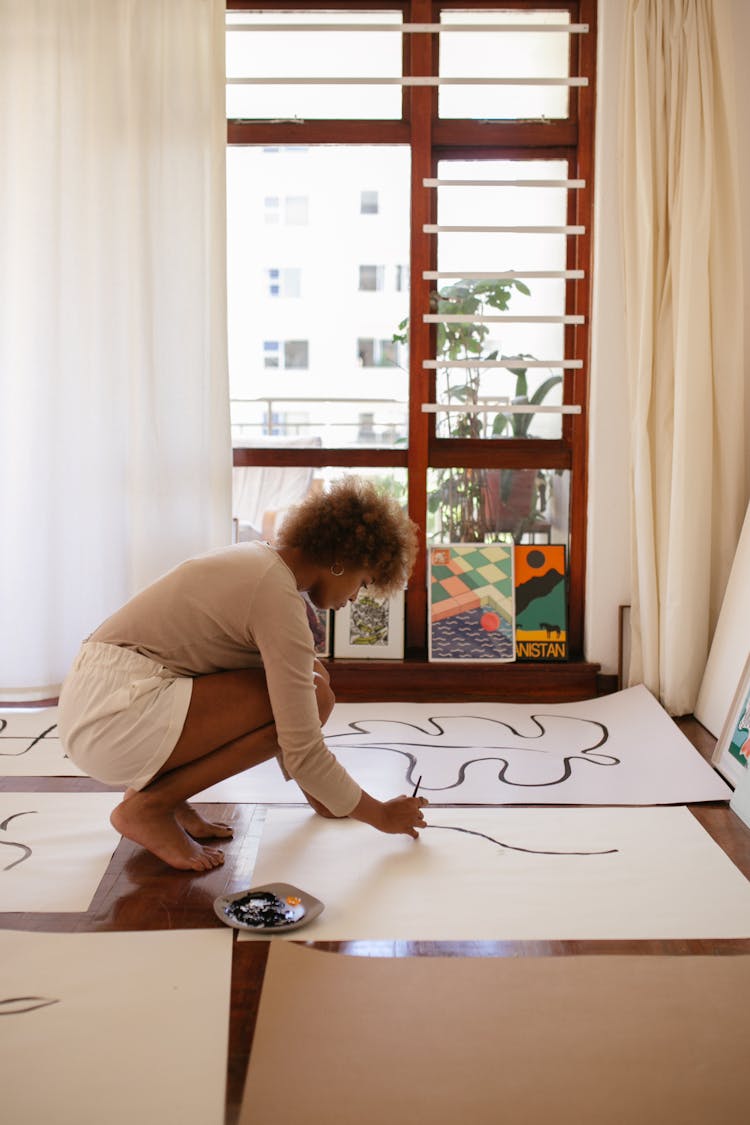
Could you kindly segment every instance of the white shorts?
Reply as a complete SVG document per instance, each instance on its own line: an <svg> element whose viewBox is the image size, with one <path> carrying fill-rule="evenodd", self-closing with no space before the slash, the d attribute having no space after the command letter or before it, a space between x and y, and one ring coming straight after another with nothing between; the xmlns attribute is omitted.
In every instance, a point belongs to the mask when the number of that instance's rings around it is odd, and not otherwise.
<svg viewBox="0 0 750 1125"><path fill-rule="evenodd" d="M58 728L64 749L74 763L88 775L104 783L141 789L151 780L173 751L183 728L190 701L193 681L132 650L105 643L90 641L84 643L61 689L58 712Z"/></svg>

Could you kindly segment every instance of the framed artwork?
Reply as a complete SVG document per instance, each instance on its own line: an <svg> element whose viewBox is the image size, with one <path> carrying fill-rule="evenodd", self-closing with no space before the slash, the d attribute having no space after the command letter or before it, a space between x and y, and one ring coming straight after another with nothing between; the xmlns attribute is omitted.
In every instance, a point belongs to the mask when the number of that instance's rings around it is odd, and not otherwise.
<svg viewBox="0 0 750 1125"><path fill-rule="evenodd" d="M470 544L454 543L432 546L429 551L429 638L428 655L430 661L456 661L509 662L515 659L514 552L513 543Z"/></svg>
<svg viewBox="0 0 750 1125"><path fill-rule="evenodd" d="M568 655L567 633L566 550L563 544L548 545L516 545L514 552L515 636L516 656L519 661L545 661L566 660Z"/></svg>
<svg viewBox="0 0 750 1125"><path fill-rule="evenodd" d="M327 609L321 609L313 605L306 596L304 600L310 627L313 635L315 652L317 656L325 658L331 656L331 611Z"/></svg>
<svg viewBox="0 0 750 1125"><path fill-rule="evenodd" d="M748 774L750 763L750 655L746 661L736 692L712 757L712 762L723 776L736 788Z"/></svg>
<svg viewBox="0 0 750 1125"><path fill-rule="evenodd" d="M382 597L363 588L354 602L346 604L343 609L335 611L334 636L333 646L335 657L353 657L363 659L402 659L404 654L404 591L400 590L390 597Z"/></svg>

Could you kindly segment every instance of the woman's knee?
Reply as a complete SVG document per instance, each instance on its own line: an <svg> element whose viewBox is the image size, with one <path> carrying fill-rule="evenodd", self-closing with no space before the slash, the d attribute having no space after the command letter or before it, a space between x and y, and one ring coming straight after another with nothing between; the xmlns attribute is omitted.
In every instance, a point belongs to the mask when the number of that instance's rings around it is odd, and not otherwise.
<svg viewBox="0 0 750 1125"><path fill-rule="evenodd" d="M316 673L314 677L315 685L315 689L321 726L325 725L333 710L335 703L335 696L331 687L328 679Z"/></svg>

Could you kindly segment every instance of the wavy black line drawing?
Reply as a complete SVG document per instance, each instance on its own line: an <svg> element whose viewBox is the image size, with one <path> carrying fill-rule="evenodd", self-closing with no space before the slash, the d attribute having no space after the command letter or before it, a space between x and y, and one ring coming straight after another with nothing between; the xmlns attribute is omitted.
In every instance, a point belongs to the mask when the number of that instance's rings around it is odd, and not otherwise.
<svg viewBox="0 0 750 1125"><path fill-rule="evenodd" d="M614 848L597 851L565 851L532 849L506 843L484 833L457 826L428 824L424 828L454 831L482 838L500 846L505 849L536 855L577 856L587 856L608 855L617 853L620 849Z"/></svg>
<svg viewBox="0 0 750 1125"><path fill-rule="evenodd" d="M18 734L13 733L12 725L14 716L8 718L0 717L0 735L10 738L12 737L21 738L28 737L27 732L22 732ZM56 729L58 723L54 722L33 736L34 742L42 738L50 736L52 732ZM11 727L10 733L5 733L10 725Z"/></svg>
<svg viewBox="0 0 750 1125"><path fill-rule="evenodd" d="M20 997L13 997L0 1000L0 1016L16 1015L38 1010L45 1007L60 1003L60 999L35 996L24 996Z"/></svg>
<svg viewBox="0 0 750 1125"><path fill-rule="evenodd" d="M497 781L514 788L533 789L561 785L572 775L575 762L589 766L612 767L620 764L621 759L600 750L609 741L609 730L603 723L583 717L539 713L528 717L531 733L523 733L504 721L484 716L470 715L431 716L422 724L408 721L377 718L372 720L362 719L349 723L345 732L326 732L326 741L333 750L358 747L383 750L403 756L408 762L404 782L411 786L419 772L428 777L426 763L418 759L419 748L440 748L441 764L445 765L447 752L456 752L456 758L451 767L455 772L455 779L444 785L430 784L428 779L419 787L421 791L436 793L458 788L464 782L468 768L480 762L491 761L499 763ZM529 768L538 771L541 763L543 775L540 780L528 780ZM579 743L575 750L561 753L561 745L570 746L572 742Z"/></svg>
<svg viewBox="0 0 750 1125"><path fill-rule="evenodd" d="M32 854L32 848L25 844L16 841L4 840L0 839L0 845L12 847L21 849L24 854L19 858L2 868L3 871L7 871L18 865L28 859ZM4 821L0 822L0 831L6 831L11 821L21 816L35 814L38 810L25 810L10 815Z"/></svg>
<svg viewBox="0 0 750 1125"><path fill-rule="evenodd" d="M39 743L50 735L50 732L54 731L56 724L53 724L38 735L20 749L6 749L11 743L22 742L23 740L16 736L8 736L0 740L0 756L7 757L19 757L29 752Z"/></svg>

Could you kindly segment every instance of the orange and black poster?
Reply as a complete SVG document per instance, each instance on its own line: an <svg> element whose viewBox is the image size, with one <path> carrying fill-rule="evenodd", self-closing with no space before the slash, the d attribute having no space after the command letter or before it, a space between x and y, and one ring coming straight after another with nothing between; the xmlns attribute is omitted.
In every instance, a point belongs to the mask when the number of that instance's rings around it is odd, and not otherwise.
<svg viewBox="0 0 750 1125"><path fill-rule="evenodd" d="M516 629L515 638L517 660L567 660L567 609L565 545L550 545L527 545L515 547L514 568Z"/></svg>

